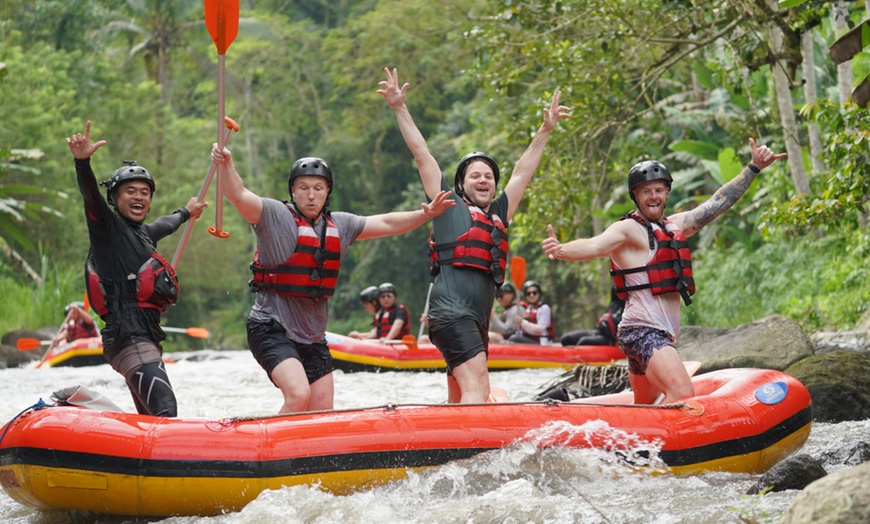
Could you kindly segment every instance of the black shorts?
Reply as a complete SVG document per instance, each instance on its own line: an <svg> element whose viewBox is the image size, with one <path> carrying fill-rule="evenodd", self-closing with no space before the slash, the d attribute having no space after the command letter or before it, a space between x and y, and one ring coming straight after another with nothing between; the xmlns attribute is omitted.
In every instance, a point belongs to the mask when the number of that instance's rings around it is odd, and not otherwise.
<svg viewBox="0 0 870 524"><path fill-rule="evenodd" d="M454 368L473 358L482 351L488 355L489 336L487 328L470 319L461 319L435 331L430 330L430 340L439 349L447 364L448 374Z"/></svg>
<svg viewBox="0 0 870 524"><path fill-rule="evenodd" d="M327 375L334 370L333 360L328 347L325 343L305 344L291 340L286 336L286 332L281 324L273 320L266 322L257 321L249 318L247 322L247 337L250 350L259 364L267 373L271 380L272 371L282 362L290 358L295 358L301 362L305 371L310 384Z"/></svg>

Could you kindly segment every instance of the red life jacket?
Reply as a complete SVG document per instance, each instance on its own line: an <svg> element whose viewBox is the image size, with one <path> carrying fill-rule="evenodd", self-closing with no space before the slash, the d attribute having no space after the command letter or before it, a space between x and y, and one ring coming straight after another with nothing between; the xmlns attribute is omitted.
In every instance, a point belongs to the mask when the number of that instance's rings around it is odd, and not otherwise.
<svg viewBox="0 0 870 524"><path fill-rule="evenodd" d="M539 308L543 303L534 306L526 304L525 306L524 319L532 323L537 323L537 312ZM546 332L546 337L553 341L555 337L553 320L551 314L551 320ZM526 337L535 340L540 343L542 336L536 335L523 331L522 334Z"/></svg>
<svg viewBox="0 0 870 524"><path fill-rule="evenodd" d="M85 338L95 337L99 334L94 323L90 323L86 324L85 321L80 319L81 320L72 320L67 323L67 328L66 341L70 342L74 340Z"/></svg>
<svg viewBox="0 0 870 524"><path fill-rule="evenodd" d="M382 338L386 337L389 333L395 320L393 313L400 309L405 313L406 320L396 338L398 339L411 334L411 322L409 313L404 305L394 305L394 307L388 310L381 309L377 312L375 322L377 337Z"/></svg>
<svg viewBox="0 0 870 524"><path fill-rule="evenodd" d="M651 223L642 217L632 213L619 219L633 218L648 230L650 250L655 250L653 258L646 266L619 270L611 258L611 271L618 298L626 299L630 290L650 289L653 296L673 292L679 292L687 306L692 303L690 296L696 292L692 273L691 260L691 253L685 237L675 224L666 219L659 223ZM626 286L624 275L644 271L648 272L649 284Z"/></svg>
<svg viewBox="0 0 870 524"><path fill-rule="evenodd" d="M135 275L131 274L121 277L103 277L98 274L90 258L86 265L86 277L88 297L93 309L101 316L110 312L108 302L117 300L119 308L123 303L132 304L136 307L157 309L164 312L177 302L179 285L175 271L170 262L159 252L153 251L148 259L144 262ZM136 280L135 294L129 295L120 291L124 283L130 280Z"/></svg>
<svg viewBox="0 0 870 524"><path fill-rule="evenodd" d="M248 283L254 292L265 291L274 292L282 296L309 298L315 300L332 297L337 284L341 259L340 249L341 245L337 227L328 215L324 215L326 223L319 239L311 222L296 213L292 207L288 206L296 221L298 236L295 250L286 261L277 265L267 265L259 262L257 252L251 265L254 278Z"/></svg>
<svg viewBox="0 0 870 524"><path fill-rule="evenodd" d="M497 286L503 284L507 265L508 239L506 227L497 214L484 212L481 208L468 204L472 220L471 227L454 241L441 244L435 244L434 240L430 240L430 246L433 275L437 273L439 265L449 264L455 267L468 267L488 272L492 274Z"/></svg>

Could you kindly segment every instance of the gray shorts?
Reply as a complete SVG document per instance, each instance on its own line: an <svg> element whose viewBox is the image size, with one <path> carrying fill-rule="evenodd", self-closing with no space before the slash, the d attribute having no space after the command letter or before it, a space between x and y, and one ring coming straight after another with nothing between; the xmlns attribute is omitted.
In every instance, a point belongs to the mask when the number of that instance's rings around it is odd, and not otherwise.
<svg viewBox="0 0 870 524"><path fill-rule="evenodd" d="M162 361L162 348L158 345L150 341L139 341L124 347L115 357L108 361L112 367L126 379L143 365Z"/></svg>
<svg viewBox="0 0 870 524"><path fill-rule="evenodd" d="M619 348L627 355L629 366L629 372L636 375L644 375L654 350L669 346L675 347L675 342L672 336L665 331L645 326L625 326L619 325L617 336Z"/></svg>

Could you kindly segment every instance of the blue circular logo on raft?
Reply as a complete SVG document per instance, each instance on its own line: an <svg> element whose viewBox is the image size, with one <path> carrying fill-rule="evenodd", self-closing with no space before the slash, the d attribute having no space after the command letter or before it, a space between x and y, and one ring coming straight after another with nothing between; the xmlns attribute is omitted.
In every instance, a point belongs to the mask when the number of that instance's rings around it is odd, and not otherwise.
<svg viewBox="0 0 870 524"><path fill-rule="evenodd" d="M776 382L770 382L759 387L755 392L755 397L762 403L770 405L777 404L784 400L788 391L788 386L783 382L780 381Z"/></svg>

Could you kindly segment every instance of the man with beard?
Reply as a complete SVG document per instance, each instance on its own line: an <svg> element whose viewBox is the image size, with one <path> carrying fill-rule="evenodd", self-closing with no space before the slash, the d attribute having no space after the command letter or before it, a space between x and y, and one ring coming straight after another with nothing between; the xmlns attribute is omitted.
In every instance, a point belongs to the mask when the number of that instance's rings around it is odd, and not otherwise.
<svg viewBox="0 0 870 524"><path fill-rule="evenodd" d="M628 177L629 195L638 207L596 237L576 240L563 244L556 239L552 225L547 226L549 235L543 242L543 249L550 259L578 261L607 256L611 258L611 272L618 295L627 301L617 333L618 344L629 360L629 377L636 404L653 404L663 395L662 402L674 402L694 396L693 385L675 347L680 325L680 296L689 305L695 288L691 270L691 258L686 238L698 232L733 206L760 172L787 153L775 154L766 146L756 147L755 141L750 137L751 161L740 174L719 189L703 204L693 209L665 217L665 208L673 180L667 168L658 161L641 161L630 169Z"/></svg>

